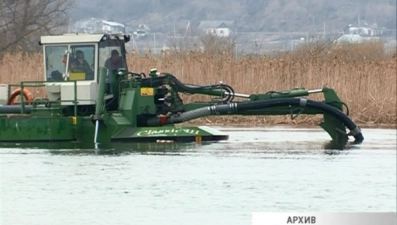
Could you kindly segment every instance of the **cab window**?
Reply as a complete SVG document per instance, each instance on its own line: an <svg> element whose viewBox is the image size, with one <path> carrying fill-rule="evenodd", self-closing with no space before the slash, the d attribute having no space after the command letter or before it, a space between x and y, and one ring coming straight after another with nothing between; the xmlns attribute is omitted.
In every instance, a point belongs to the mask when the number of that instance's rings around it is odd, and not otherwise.
<svg viewBox="0 0 397 225"><path fill-rule="evenodd" d="M121 68L127 69L126 61L125 56L125 52L123 48L122 47L124 43L118 40L108 40L100 43L99 48L99 67L104 67L108 69L108 74L113 72Z"/></svg>
<svg viewBox="0 0 397 225"><path fill-rule="evenodd" d="M66 66L67 60L66 53L68 48L65 44L64 46L46 46L45 49L45 67L46 81L61 81L65 80L66 74Z"/></svg>
<svg viewBox="0 0 397 225"><path fill-rule="evenodd" d="M95 74L94 70L95 64L95 45L79 45L73 46L71 44L69 54L69 62L68 66L69 76L69 80L95 80Z"/></svg>

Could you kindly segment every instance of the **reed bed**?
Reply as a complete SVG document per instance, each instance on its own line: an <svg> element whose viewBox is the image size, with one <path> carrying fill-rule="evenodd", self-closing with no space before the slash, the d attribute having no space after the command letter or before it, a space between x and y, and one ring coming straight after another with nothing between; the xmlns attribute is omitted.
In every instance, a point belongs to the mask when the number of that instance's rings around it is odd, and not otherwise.
<svg viewBox="0 0 397 225"><path fill-rule="evenodd" d="M285 90L298 87L317 89L326 86L335 89L340 98L349 106L351 118L361 126L395 126L397 121L396 108L396 76L397 58L395 52L390 54L384 51L382 46L377 43L340 46L304 46L291 53L280 53L269 55L234 57L232 52L196 52L192 51L184 52L168 52L158 56L132 53L128 55L128 65L131 71L148 73L151 68L156 68L161 72L170 72L183 82L200 85L213 84L221 82L231 85L236 92L248 94ZM0 83L17 83L22 80L43 80L43 58L41 53L29 54L15 53L17 54L5 54L0 64L1 75ZM321 116L299 116L296 120L291 120L289 115L272 117L256 116L247 117L233 116L210 117L195 120L189 123L216 125L245 125L294 124L311 125L316 124L321 120ZM191 95L182 95L186 103L198 100L209 100L210 97ZM315 99L321 99L321 93L309 97ZM40 96L43 92L36 90L35 96Z"/></svg>

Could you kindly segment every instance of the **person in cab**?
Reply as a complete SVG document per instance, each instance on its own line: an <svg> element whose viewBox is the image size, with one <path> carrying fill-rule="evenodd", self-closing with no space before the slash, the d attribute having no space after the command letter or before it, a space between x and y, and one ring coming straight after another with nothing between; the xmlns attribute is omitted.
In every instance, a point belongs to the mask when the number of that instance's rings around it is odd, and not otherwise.
<svg viewBox="0 0 397 225"><path fill-rule="evenodd" d="M85 60L83 51L79 50L77 50L76 53L76 57L71 61L70 66L70 71L73 73L85 73L85 79L88 80L92 80L94 77L94 72L88 62Z"/></svg>

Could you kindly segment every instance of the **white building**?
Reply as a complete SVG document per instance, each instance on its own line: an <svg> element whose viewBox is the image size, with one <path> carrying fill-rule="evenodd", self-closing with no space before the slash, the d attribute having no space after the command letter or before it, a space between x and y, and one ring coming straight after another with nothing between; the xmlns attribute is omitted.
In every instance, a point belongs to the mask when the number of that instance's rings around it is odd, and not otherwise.
<svg viewBox="0 0 397 225"><path fill-rule="evenodd" d="M363 36L375 36L376 34L376 30L374 28L366 26L357 26L357 27L350 24L344 29L344 34L357 34Z"/></svg>
<svg viewBox="0 0 397 225"><path fill-rule="evenodd" d="M150 27L145 24L139 24L137 29L136 30L135 32L134 30L134 35L136 35L138 37L145 37L150 31L151 30Z"/></svg>
<svg viewBox="0 0 397 225"><path fill-rule="evenodd" d="M199 29L203 31L207 34L212 34L221 37L229 37L232 33L235 26L235 22L233 21L213 20L209 21L201 21L198 27Z"/></svg>
<svg viewBox="0 0 397 225"><path fill-rule="evenodd" d="M125 33L125 25L121 23L105 20L93 18L86 20L82 20L75 23L73 27L73 32L94 33Z"/></svg>

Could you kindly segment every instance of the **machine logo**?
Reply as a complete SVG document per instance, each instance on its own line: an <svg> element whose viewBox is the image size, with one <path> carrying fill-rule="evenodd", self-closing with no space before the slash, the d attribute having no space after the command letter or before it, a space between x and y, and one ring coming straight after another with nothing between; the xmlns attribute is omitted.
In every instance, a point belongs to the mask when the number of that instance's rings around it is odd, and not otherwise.
<svg viewBox="0 0 397 225"><path fill-rule="evenodd" d="M200 130L187 128L170 128L166 129L148 129L142 130L136 133L136 136L164 136L176 134L181 135L185 134L186 135L198 135L200 132Z"/></svg>

